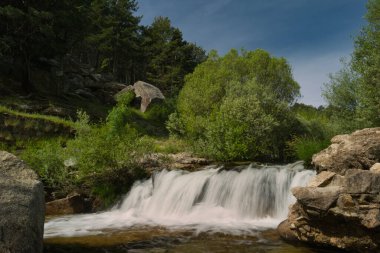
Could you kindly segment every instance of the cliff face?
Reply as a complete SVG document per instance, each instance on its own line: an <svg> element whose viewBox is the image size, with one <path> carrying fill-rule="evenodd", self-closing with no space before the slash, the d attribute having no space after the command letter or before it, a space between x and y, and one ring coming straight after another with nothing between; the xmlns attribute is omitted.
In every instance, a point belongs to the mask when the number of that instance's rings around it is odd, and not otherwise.
<svg viewBox="0 0 380 253"><path fill-rule="evenodd" d="M291 190L298 201L290 209L288 219L281 223L278 228L280 235L286 240L307 242L324 246L331 246L351 251L364 252L380 252L380 162L380 128L373 128L360 130L348 135L335 136L332 140L332 145L313 157L313 163L317 170L318 174L306 187L296 187Z"/></svg>

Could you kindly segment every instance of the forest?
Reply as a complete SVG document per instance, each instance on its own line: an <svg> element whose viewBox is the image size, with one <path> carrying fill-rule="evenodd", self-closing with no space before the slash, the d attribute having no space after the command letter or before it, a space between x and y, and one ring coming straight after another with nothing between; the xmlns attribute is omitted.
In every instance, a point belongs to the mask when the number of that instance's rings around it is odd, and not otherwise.
<svg viewBox="0 0 380 253"><path fill-rule="evenodd" d="M79 188L88 194L101 198L107 206L128 190L135 180L147 177L141 162L147 154L188 152L220 162L253 161L267 163L283 163L303 159L306 165L310 164L312 155L327 147L333 136L380 125L380 0L368 1L366 18L367 23L354 40L354 50L350 58L343 61L341 70L330 75L330 81L324 85L323 95L327 105L318 108L300 103L300 85L294 79L291 66L285 58L275 56L263 49L249 50L231 49L225 56L212 49L209 53L197 44L185 40L180 29L173 27L169 18L159 16L148 26L141 25L141 17L136 14L138 3L133 0L92 0L30 1L3 0L0 4L0 114L3 125L0 129L0 149L18 154L36 170L49 192L57 192L63 196ZM120 84L131 85L139 80L152 84L162 90L165 100L153 102L144 114L137 109L135 93L127 92L117 96L113 88ZM48 123L68 131L55 131L53 135L32 134L40 128L46 127Z"/></svg>

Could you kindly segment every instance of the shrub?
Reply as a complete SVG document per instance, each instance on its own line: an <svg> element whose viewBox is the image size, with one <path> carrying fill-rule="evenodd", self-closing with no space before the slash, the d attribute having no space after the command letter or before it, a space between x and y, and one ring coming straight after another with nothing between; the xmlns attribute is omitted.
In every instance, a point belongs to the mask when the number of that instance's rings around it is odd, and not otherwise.
<svg viewBox="0 0 380 253"><path fill-rule="evenodd" d="M120 123L116 109L110 112L107 123L98 126L89 124L89 117L83 112L78 112L78 120L75 124L76 132L75 138L68 140L64 143L59 139L49 140L45 140L35 143L30 143L22 153L22 158L26 160L37 172L43 180L47 188L56 189L65 189L66 193L77 185L81 185L90 188L93 194L103 198L109 203L115 199L115 197L126 192L135 179L139 178L144 175L143 171L138 165L139 160L143 154L152 150L152 144L148 139L140 136L136 130L132 128L127 124Z"/></svg>
<svg viewBox="0 0 380 253"><path fill-rule="evenodd" d="M318 139L310 137L295 137L293 140L288 143L289 146L294 155L300 160L303 160L307 166L311 163L313 155L328 147L330 144L330 140L328 139Z"/></svg>
<svg viewBox="0 0 380 253"><path fill-rule="evenodd" d="M69 171L65 167L64 163L65 159L64 149L62 145L61 139L48 139L46 140L33 141L26 145L25 150L21 154L21 158L27 162L39 175L46 186L51 189L65 189L62 191L69 191L68 187L73 184L73 179Z"/></svg>

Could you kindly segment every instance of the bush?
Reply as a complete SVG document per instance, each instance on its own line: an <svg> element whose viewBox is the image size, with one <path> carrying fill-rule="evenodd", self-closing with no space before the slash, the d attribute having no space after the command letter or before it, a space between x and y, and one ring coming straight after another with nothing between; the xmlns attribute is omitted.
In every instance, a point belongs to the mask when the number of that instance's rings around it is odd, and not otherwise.
<svg viewBox="0 0 380 253"><path fill-rule="evenodd" d="M50 139L46 140L33 141L26 145L26 149L21 153L21 158L27 162L38 174L41 178L45 185L47 187L51 189L62 189L67 192L69 191L68 187L73 184L74 179L70 173L65 167L65 156L64 149L62 145L61 139Z"/></svg>
<svg viewBox="0 0 380 253"><path fill-rule="evenodd" d="M117 196L126 192L135 180L144 175L143 169L139 168L138 163L144 153L150 152L152 145L148 139L140 136L136 130L132 128L127 124L122 124L119 118L118 109L114 109L110 114L106 123L99 126L90 125L88 116L82 112L78 112L78 120L75 124L76 132L75 138L62 143L60 139L54 140L47 140L29 144L22 154L22 158L30 164L42 178L47 188L64 190L67 193L78 185L89 187L94 195L102 198L109 203Z"/></svg>
<svg viewBox="0 0 380 253"><path fill-rule="evenodd" d="M170 114L167 121L166 122L166 127L169 132L170 136L176 137L180 137L184 135L185 133L184 129L184 125L180 118L179 114L177 112L173 112L175 113Z"/></svg>
<svg viewBox="0 0 380 253"><path fill-rule="evenodd" d="M311 164L312 158L313 155L328 147L330 144L330 140L328 139L318 139L310 137L295 137L293 140L288 143L289 147L293 153L299 160L303 160L307 166Z"/></svg>

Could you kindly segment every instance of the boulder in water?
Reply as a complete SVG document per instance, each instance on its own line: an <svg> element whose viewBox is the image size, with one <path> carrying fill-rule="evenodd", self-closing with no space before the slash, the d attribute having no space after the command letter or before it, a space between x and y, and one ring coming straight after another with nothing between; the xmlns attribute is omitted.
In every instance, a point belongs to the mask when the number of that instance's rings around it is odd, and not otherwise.
<svg viewBox="0 0 380 253"><path fill-rule="evenodd" d="M24 162L13 155L4 151L0 151L0 252L7 253L37 253L42 252L43 244L44 218L44 195L43 186L35 172L28 167Z"/></svg>

